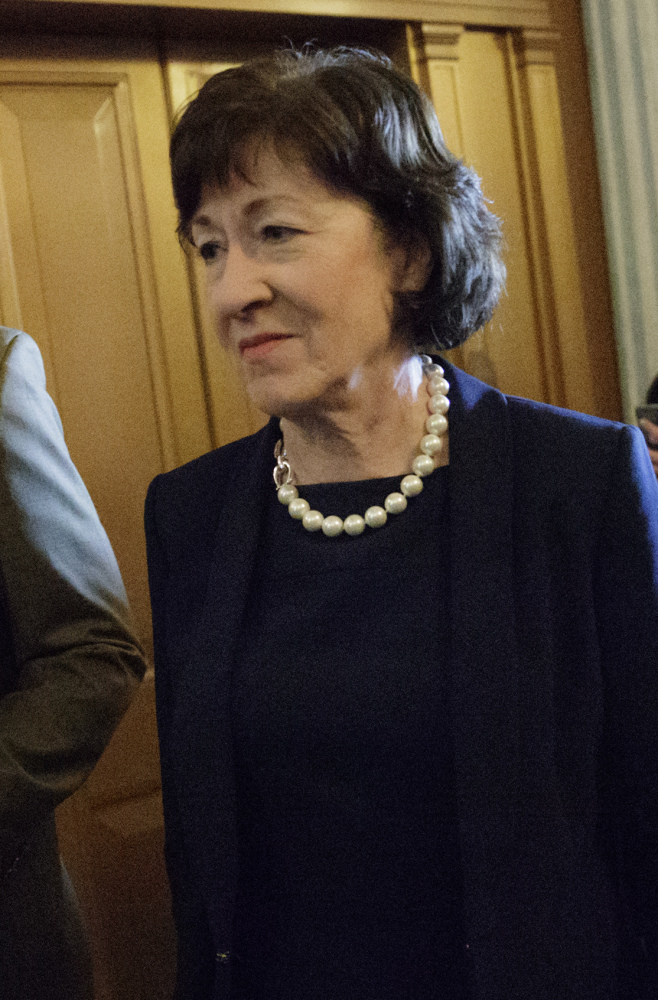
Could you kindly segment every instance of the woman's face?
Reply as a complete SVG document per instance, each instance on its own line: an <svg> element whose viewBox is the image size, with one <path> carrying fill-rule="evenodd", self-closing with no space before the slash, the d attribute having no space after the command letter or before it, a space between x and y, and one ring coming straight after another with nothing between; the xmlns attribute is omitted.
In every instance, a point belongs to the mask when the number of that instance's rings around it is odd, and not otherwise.
<svg viewBox="0 0 658 1000"><path fill-rule="evenodd" d="M206 263L207 291L221 344L238 356L246 387L254 403L266 413L290 417L313 408L339 408L368 376L380 375L400 363L410 351L392 331L393 292L422 287L426 266L412 262L400 248L386 249L383 234L363 201L333 192L302 164L284 164L270 148L265 148L249 163L249 181L234 173L226 187L206 187L191 226L191 238Z"/></svg>

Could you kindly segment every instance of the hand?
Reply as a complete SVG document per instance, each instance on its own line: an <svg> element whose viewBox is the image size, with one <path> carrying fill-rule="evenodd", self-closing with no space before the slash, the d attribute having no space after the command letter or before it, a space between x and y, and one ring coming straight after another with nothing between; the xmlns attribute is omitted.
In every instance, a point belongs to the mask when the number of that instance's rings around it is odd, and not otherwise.
<svg viewBox="0 0 658 1000"><path fill-rule="evenodd" d="M650 457L657 477L658 477L658 426L646 419L639 420L639 425L644 435L647 444Z"/></svg>

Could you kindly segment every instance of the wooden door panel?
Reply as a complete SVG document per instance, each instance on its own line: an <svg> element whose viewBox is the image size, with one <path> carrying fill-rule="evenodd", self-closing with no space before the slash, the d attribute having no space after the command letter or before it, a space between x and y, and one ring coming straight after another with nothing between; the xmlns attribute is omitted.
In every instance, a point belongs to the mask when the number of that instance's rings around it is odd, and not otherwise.
<svg viewBox="0 0 658 1000"><path fill-rule="evenodd" d="M127 581L140 635L148 639L149 623L142 514L139 502L152 478L165 467L169 428L160 429L148 353L148 318L144 314L139 278L135 265L131 227L131 212L123 180L123 167L113 86L65 83L56 86L33 82L0 86L0 143L12 161L13 179L3 170L10 233L18 233L26 224L24 191L29 195L30 259L22 259L26 248L13 244L21 313L29 318L31 286L37 286L35 300L44 305L26 326L48 356L48 385L57 401L72 456L96 502Z"/></svg>
<svg viewBox="0 0 658 1000"><path fill-rule="evenodd" d="M465 30L463 26L426 24L409 33L414 73L434 101L449 146L482 176L484 192L503 221L508 275L507 289L491 323L454 354L457 363L508 392L588 412L597 410L592 383L592 362L589 351L562 132L554 58L557 36L549 31L507 31Z"/></svg>
<svg viewBox="0 0 658 1000"><path fill-rule="evenodd" d="M439 51L431 51L427 63L427 83L449 148L474 168L482 179L484 194L492 203L490 208L504 220L505 258L508 271L507 289L490 324L471 338L456 356L457 363L505 391L540 400L548 399L542 343L538 326L532 268L528 247L523 191L519 174L513 107L511 103L504 35L493 32L443 29Z"/></svg>

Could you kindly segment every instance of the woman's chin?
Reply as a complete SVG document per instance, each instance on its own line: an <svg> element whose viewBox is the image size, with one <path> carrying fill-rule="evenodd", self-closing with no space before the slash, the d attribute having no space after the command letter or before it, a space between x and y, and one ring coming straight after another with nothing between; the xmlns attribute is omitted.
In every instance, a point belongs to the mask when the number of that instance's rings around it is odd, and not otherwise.
<svg viewBox="0 0 658 1000"><path fill-rule="evenodd" d="M286 380L282 378L266 377L245 379L245 388L252 404L261 411L271 416L294 419L294 415L304 413L312 404L312 400L308 398L308 394L291 385L286 384Z"/></svg>
<svg viewBox="0 0 658 1000"><path fill-rule="evenodd" d="M255 387L251 385L247 384L246 389L250 400L254 407L267 415L277 417L284 417L296 409L293 402L289 399L287 395L275 391L269 390L262 386Z"/></svg>

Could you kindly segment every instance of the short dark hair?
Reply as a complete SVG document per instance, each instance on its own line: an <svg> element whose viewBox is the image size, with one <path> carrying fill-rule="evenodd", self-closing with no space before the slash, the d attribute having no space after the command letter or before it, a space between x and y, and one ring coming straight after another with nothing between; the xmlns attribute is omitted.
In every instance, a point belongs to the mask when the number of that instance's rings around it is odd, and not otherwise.
<svg viewBox="0 0 658 1000"><path fill-rule="evenodd" d="M433 262L424 290L398 296L395 321L417 347L432 344L444 349L456 346L490 320L505 283L500 220L487 208L478 176L447 149L432 104L416 85L381 53L342 47L329 50L283 50L213 75L184 109L172 135L170 151L174 194L179 215L179 236L189 240L189 225L199 206L204 184L227 184L231 170L241 171L241 156L253 142L272 142L282 159L297 155L313 173L333 189L363 199L394 241L411 247L422 237L429 243Z"/></svg>

